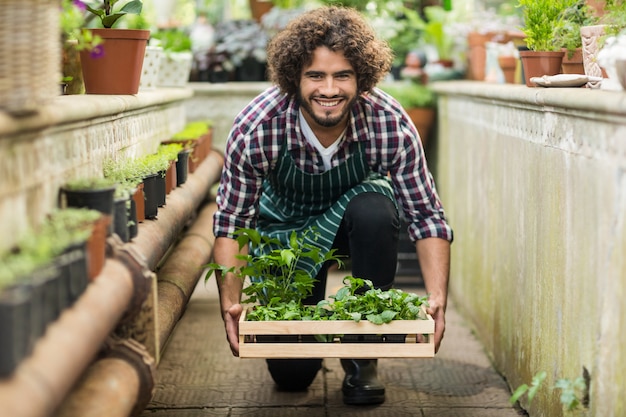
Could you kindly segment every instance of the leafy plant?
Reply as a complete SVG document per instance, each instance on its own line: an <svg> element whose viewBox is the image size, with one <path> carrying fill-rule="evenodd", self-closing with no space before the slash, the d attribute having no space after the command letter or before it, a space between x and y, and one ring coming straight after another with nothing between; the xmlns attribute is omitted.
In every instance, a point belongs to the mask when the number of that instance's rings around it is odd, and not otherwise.
<svg viewBox="0 0 626 417"><path fill-rule="evenodd" d="M67 190L94 190L110 188L114 187L116 184L115 180L111 178L101 177L87 177L83 178L79 178L68 181L64 186Z"/></svg>
<svg viewBox="0 0 626 417"><path fill-rule="evenodd" d="M394 288L387 290L375 289L371 281L353 277L346 277L343 282L344 286L339 289L335 295L329 298L335 300L331 303L327 300L323 300L318 303L317 308L323 308L330 313L324 319L333 320L352 320L358 322L365 319L375 324L389 323L393 320L414 320L427 318L422 307L427 305L427 296L420 296Z"/></svg>
<svg viewBox="0 0 626 417"><path fill-rule="evenodd" d="M525 394L527 394L528 402L530 406L535 396L546 378L547 374L544 370L535 375L532 379L531 385L523 384L518 387L514 392L510 398L510 403L514 404Z"/></svg>
<svg viewBox="0 0 626 417"><path fill-rule="evenodd" d="M174 28L170 29L159 30L151 35L151 44L154 42L156 46L162 47L165 53L187 52L191 52L192 48L192 42L190 36L182 30L178 28Z"/></svg>
<svg viewBox="0 0 626 417"><path fill-rule="evenodd" d="M557 389L561 391L559 399L563 407L566 412L571 412L588 406L589 401L588 396L588 388L590 377L587 369L583 366L583 376L577 378L573 380L562 378L557 380L552 389ZM514 404L526 393L529 405L532 403L533 399L545 381L547 374L545 371L539 371L533 378L530 386L523 384L516 389L510 398L510 403Z"/></svg>
<svg viewBox="0 0 626 417"><path fill-rule="evenodd" d="M599 23L607 25L605 29L606 37L613 36L617 36L622 30L626 28L626 0L607 0L605 4L605 12Z"/></svg>
<svg viewBox="0 0 626 417"><path fill-rule="evenodd" d="M253 229L238 229L235 234L240 250L245 247L258 248L260 255L237 255L238 259L245 260L248 264L241 268L227 268L221 265L213 263L206 265L208 269L205 279L206 281L214 271L219 271L223 274L233 273L243 280L249 276L251 283L243 289L243 293L248 297L244 302L251 303L259 303L261 307L254 310L249 318L270 319L284 319L284 317L293 317L292 311L300 308L303 299L311 295L315 280L308 272L298 267L299 261L305 259L311 260L316 266L332 260L341 263L334 250L323 254L319 247L304 241L308 236L314 233L312 229L307 230L299 236L294 230L291 234L288 245L284 247L278 239L266 236Z"/></svg>
<svg viewBox="0 0 626 417"><path fill-rule="evenodd" d="M449 13L440 6L429 6L424 8L424 12L426 16L426 22L424 22L422 26L423 34L423 40L425 43L433 45L437 51L439 60L446 60L451 59L454 42L453 37L447 33L447 26L449 23Z"/></svg>
<svg viewBox="0 0 626 417"><path fill-rule="evenodd" d="M534 51L557 51L561 49L561 45L554 41L554 28L559 26L564 14L566 10L574 5L579 0L518 0L518 7L522 7L523 24L522 31L526 36L525 40L528 48Z"/></svg>
<svg viewBox="0 0 626 417"><path fill-rule="evenodd" d="M86 21L84 13L86 7L81 0L62 0L60 17L61 39L64 49L70 48L69 44L65 41L71 40L76 41L74 47L77 51L86 50L92 50L102 44L102 37L95 35L84 27Z"/></svg>
<svg viewBox="0 0 626 417"><path fill-rule="evenodd" d="M436 97L434 92L428 86L408 80L403 82L399 82L392 84L380 84L380 89L386 92L396 99L405 109L420 107L434 107L436 103Z"/></svg>
<svg viewBox="0 0 626 417"><path fill-rule="evenodd" d="M67 208L61 210L57 210L50 214L36 231L31 231L22 236L12 250L0 255L0 289L10 286L22 280L27 280L35 271L52 263L55 257L59 255L72 245L86 241L92 233L92 225L102 214L98 211L85 208Z"/></svg>
<svg viewBox="0 0 626 417"><path fill-rule="evenodd" d="M123 6L117 8L116 5L120 0L102 0L104 1L92 2L82 1L87 10L99 18L103 27L106 28L112 28L115 23L122 17L128 14L140 14L142 10L143 5L141 0L122 1Z"/></svg>
<svg viewBox="0 0 626 417"><path fill-rule="evenodd" d="M248 245L259 248L261 255L238 255L237 258L246 261L247 265L241 268L227 267L214 263L206 265L207 271L205 281L216 271L226 274L232 272L241 279L251 277L251 283L242 290L247 297L244 303L259 303L247 316L247 320L352 320L357 322L364 319L377 324L389 323L393 320L410 320L426 318L422 306L427 304L427 297L422 297L396 289L386 290L374 289L371 281L353 277L344 278L344 285L335 295L330 297L333 301L323 300L314 305L303 305L303 300L311 294L315 281L306 271L298 269L298 261L305 258L311 259L316 266L330 260L342 263L333 250L323 255L315 245L305 243L305 237L315 233L311 228L298 237L295 231L291 233L289 243L286 248L276 239L267 237L252 229L240 229L235 233L240 249Z"/></svg>
<svg viewBox="0 0 626 417"><path fill-rule="evenodd" d="M597 18L593 13L585 0L577 0L575 3L563 10L559 19L558 24L554 27L553 34L554 42L559 46L567 49L570 59L576 49L582 47L582 38L580 32L581 26L588 26L596 24Z"/></svg>

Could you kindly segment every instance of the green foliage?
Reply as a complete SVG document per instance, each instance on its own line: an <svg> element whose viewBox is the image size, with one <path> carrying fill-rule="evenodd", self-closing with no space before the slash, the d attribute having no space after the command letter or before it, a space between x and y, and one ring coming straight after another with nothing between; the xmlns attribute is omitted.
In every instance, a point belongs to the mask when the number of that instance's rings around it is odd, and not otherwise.
<svg viewBox="0 0 626 417"><path fill-rule="evenodd" d="M435 107L436 103L436 97L434 92L428 86L408 80L401 82L397 82L393 84L383 84L379 85L380 89L386 92L397 100L401 104L403 108L407 109L419 107Z"/></svg>
<svg viewBox="0 0 626 417"><path fill-rule="evenodd" d="M554 29L560 25L566 10L574 6L578 0L518 0L518 7L521 7L524 21L523 32L526 36L525 40L528 48L535 51L557 51L561 49L561 45L554 41Z"/></svg>
<svg viewBox="0 0 626 417"><path fill-rule="evenodd" d="M584 394L587 387L585 379L582 377L578 377L573 381L566 379L558 379L554 387L561 390L560 401L567 411L573 411L581 407L583 403Z"/></svg>
<svg viewBox="0 0 626 417"><path fill-rule="evenodd" d="M552 389L557 389L561 391L560 397L560 401L565 411L570 412L586 407L588 404L587 392L589 375L587 369L583 367L583 376L579 377L574 380L564 379L558 379ZM520 385L514 392L510 398L510 403L514 404L526 393L528 400L528 405L530 405L538 391L542 387L547 375L545 371L540 371L533 377L530 388L527 384Z"/></svg>
<svg viewBox="0 0 626 417"><path fill-rule="evenodd" d="M71 246L86 241L92 233L92 224L102 215L99 211L83 208L68 208L58 210L49 215L37 231L31 231L22 236L11 251L0 255L0 289L16 283L22 280L27 280L29 276L39 269L51 264L54 258L58 256Z"/></svg>
<svg viewBox="0 0 626 417"><path fill-rule="evenodd" d="M116 161L109 159L104 162L103 173L106 178L110 178L114 180L123 187L127 185L135 189L142 181L143 175L145 175L138 163L133 159L128 158Z"/></svg>
<svg viewBox="0 0 626 417"><path fill-rule="evenodd" d="M192 44L190 36L183 30L176 28L164 29L152 34L150 38L157 40L156 45L162 47L165 53L180 52L187 52L192 50Z"/></svg>
<svg viewBox="0 0 626 417"><path fill-rule="evenodd" d="M365 319L376 324L388 323L394 320L413 320L426 318L421 306L427 305L427 297L422 297L396 289L386 290L374 289L371 281L353 277L344 278L344 285L335 295L330 297L334 301L322 300L316 306L303 305L303 300L311 294L315 281L307 272L297 269L299 259L310 258L317 266L332 260L341 264L341 260L335 255L334 250L324 254L316 246L305 243L304 238L315 231L309 229L299 237L295 231L291 233L289 244L284 248L277 239L267 237L252 229L239 229L236 234L240 250L246 246L270 249L260 256L246 255L238 255L238 259L245 260L247 265L239 269L226 267L215 263L204 265L208 268L205 281L215 272L219 270L222 274L233 273L242 280L248 277L253 277L250 284L242 290L247 297L243 302L259 304L247 315L247 319L252 321L293 320L350 320L359 321Z"/></svg>
<svg viewBox="0 0 626 417"><path fill-rule="evenodd" d="M335 295L330 297L334 301L330 303L326 300L321 301L317 307L326 309L328 313L325 319L334 320L353 320L357 322L364 319L376 324L388 323L394 320L414 320L427 318L421 306L427 306L427 296L420 296L394 288L384 291L380 289L374 289L371 281L353 277L346 277L343 282L344 286L339 289Z"/></svg>
<svg viewBox="0 0 626 417"><path fill-rule="evenodd" d="M177 161L179 152L183 150L183 145L180 143L170 143L166 144L160 144L157 153L163 155L163 157L170 161Z"/></svg>
<svg viewBox="0 0 626 417"><path fill-rule="evenodd" d="M141 0L122 1L124 4L120 7L115 7L119 0L102 0L104 1L91 2L83 1L88 11L92 13L100 19L101 23L104 28L112 28L115 23L122 17L128 14L140 14L142 10L143 5Z"/></svg>
<svg viewBox="0 0 626 417"><path fill-rule="evenodd" d="M429 6L424 8L424 12L426 17L426 22L422 25L423 35L423 40L425 43L433 45L437 50L439 59L444 60L451 59L454 43L454 39L446 31L446 25L450 23L449 13L440 6Z"/></svg>
<svg viewBox="0 0 626 417"><path fill-rule="evenodd" d="M587 4L586 0L577 0L575 3L563 10L557 24L553 29L553 35L554 43L561 47L566 48L570 58L576 48L582 48L582 40L580 32L580 27L593 25L597 23L597 18L593 13L591 9Z"/></svg>
<svg viewBox="0 0 626 417"><path fill-rule="evenodd" d="M103 42L101 37L92 35L94 34L85 28L86 20L83 11L78 3L74 0L62 0L60 18L61 38L64 48L70 48L70 46L66 41L71 40L77 43L73 46L77 51L86 50L92 50Z"/></svg>
<svg viewBox="0 0 626 417"><path fill-rule="evenodd" d="M605 13L599 22L608 26L605 30L607 36L617 36L622 30L626 29L626 0L607 0L605 6Z"/></svg>
<svg viewBox="0 0 626 417"><path fill-rule="evenodd" d="M64 186L66 189L75 191L86 190L97 190L111 188L116 186L115 180L111 178L101 177L86 177L84 178L79 178L68 181Z"/></svg>
<svg viewBox="0 0 626 417"><path fill-rule="evenodd" d="M419 47L422 36L422 30L424 26L424 22L417 11L402 6L389 26L395 26L393 33L387 40L395 55L394 65L402 66L408 53Z"/></svg>
<svg viewBox="0 0 626 417"><path fill-rule="evenodd" d="M304 232L299 236L294 230L291 234L288 245L284 247L279 240L262 235L258 231L251 229L238 229L235 234L240 250L245 247L258 248L261 255L237 255L238 259L245 260L248 264L240 269L229 268L213 263L206 265L208 269L205 279L206 281L214 271L220 271L224 274L231 272L243 280L247 277L251 277L251 283L243 289L243 293L248 297L245 302L262 304L267 311L255 314L266 316L274 316L279 320L278 310L283 317L286 305L301 306L302 300L311 294L316 280L307 272L298 268L298 262L302 259L308 258L316 265L320 265L327 261L342 261L331 251L322 255L320 248L305 242L305 238L312 234L318 235L310 229Z"/></svg>
<svg viewBox="0 0 626 417"><path fill-rule="evenodd" d="M178 141L193 140L198 138L208 133L213 125L213 122L209 120L199 121L190 122L180 131L176 133L172 136L172 140Z"/></svg>
<svg viewBox="0 0 626 417"><path fill-rule="evenodd" d="M510 403L514 404L525 394L527 394L528 402L529 406L531 404L536 394L546 378L547 374L544 370L535 375L532 379L531 385L523 384L518 387L514 392L510 398Z"/></svg>

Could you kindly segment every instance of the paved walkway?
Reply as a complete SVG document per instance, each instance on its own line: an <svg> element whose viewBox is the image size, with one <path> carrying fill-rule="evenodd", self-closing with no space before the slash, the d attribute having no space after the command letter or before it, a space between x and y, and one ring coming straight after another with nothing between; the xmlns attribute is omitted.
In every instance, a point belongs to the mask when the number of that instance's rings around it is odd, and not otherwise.
<svg viewBox="0 0 626 417"><path fill-rule="evenodd" d="M262 359L240 359L232 356L227 344L220 315L215 282L209 282L206 287L201 280L165 351L159 366L156 393L141 417L191 417L212 416L235 417L244 416L267 417L316 417L337 416L382 417L409 416L432 417L506 417L527 415L511 407L508 400L510 394L504 380L494 371L481 347L450 300L448 311L446 336L440 350L434 359L379 359L379 377L386 386L386 402L378 406L357 407L343 405L341 393L342 372L339 359L325 359L323 372L319 373L308 391L296 393L277 391ZM409 280L403 276L398 287L404 290L424 294L423 288L406 284ZM329 292L333 294L344 274L333 273L329 278Z"/></svg>

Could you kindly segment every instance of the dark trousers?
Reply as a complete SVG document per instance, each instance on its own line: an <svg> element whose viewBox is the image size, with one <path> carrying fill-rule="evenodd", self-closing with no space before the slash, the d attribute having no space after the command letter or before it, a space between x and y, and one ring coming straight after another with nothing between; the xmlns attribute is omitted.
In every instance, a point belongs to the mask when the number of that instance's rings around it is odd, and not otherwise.
<svg viewBox="0 0 626 417"><path fill-rule="evenodd" d="M347 207L333 245L338 254L349 256L353 277L371 280L375 288L388 289L392 286L397 265L397 254L400 220L395 204L387 197L378 193L363 193L354 197ZM321 367L321 359L267 359L268 367L276 383L284 389L297 390L306 389L314 379L317 372ZM305 300L305 304L315 304L326 297L325 293L328 269L333 265L329 262L323 266L317 275L312 295Z"/></svg>

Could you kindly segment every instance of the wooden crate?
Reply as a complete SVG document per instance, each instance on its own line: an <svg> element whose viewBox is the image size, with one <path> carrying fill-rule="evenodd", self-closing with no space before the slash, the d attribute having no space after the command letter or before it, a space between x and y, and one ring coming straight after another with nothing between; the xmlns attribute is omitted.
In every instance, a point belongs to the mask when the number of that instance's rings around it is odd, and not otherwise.
<svg viewBox="0 0 626 417"><path fill-rule="evenodd" d="M387 324L377 325L365 320L359 322L349 321L245 321L247 311L245 308L239 322L239 357L244 358L400 358L434 357L434 321L429 314L426 320L398 320ZM374 341L347 342L338 335L349 336L353 339L363 335L381 336ZM323 343L313 340L313 335L335 335L332 342ZM269 339L274 339L280 335L285 341L265 341Z"/></svg>

